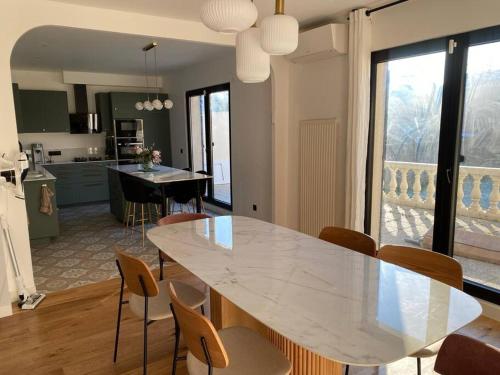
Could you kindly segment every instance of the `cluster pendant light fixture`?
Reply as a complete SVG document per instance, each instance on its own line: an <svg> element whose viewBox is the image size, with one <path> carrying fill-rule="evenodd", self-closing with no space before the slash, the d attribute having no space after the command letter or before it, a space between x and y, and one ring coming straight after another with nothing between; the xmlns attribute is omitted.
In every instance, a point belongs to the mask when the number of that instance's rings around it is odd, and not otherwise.
<svg viewBox="0 0 500 375"><path fill-rule="evenodd" d="M163 102L159 99L159 91L160 89L158 85L157 55L156 48L159 44L156 42L152 42L141 49L144 53L144 57L145 77L146 88L149 88L149 84L147 64L147 54L152 48L154 51L154 67L155 81L156 97L152 102L150 99L149 93L147 94L147 98L144 102L140 102L135 103L135 108L140 111L143 110L151 111L155 110L161 110L164 108L169 109L173 108L174 103L169 99L168 99Z"/></svg>
<svg viewBox="0 0 500 375"><path fill-rule="evenodd" d="M260 27L257 27L256 23L258 12L252 0L207 0L201 8L201 19L206 26L215 31L227 33L238 33L236 37L236 69L238 78L243 82L248 83L262 82L268 79L270 72L270 55L285 55L294 51L298 45L299 26L296 19L284 14L284 0L276 0L276 7L275 14L262 20Z"/></svg>

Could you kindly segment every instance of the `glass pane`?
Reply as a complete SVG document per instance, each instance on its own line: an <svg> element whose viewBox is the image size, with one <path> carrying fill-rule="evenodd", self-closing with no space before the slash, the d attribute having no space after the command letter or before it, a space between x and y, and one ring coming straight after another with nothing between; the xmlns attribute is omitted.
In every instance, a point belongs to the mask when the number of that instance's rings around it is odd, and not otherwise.
<svg viewBox="0 0 500 375"><path fill-rule="evenodd" d="M197 171L202 170L207 171L206 139L205 114L205 99L203 95L199 96L193 96L189 98L190 102L190 118L191 152L192 165L193 171Z"/></svg>
<svg viewBox="0 0 500 375"><path fill-rule="evenodd" d="M419 246L430 249L432 245L432 235L434 220L435 192L443 83L444 78L445 52L439 52L396 60L381 64L377 68L377 104L375 118L376 136L375 147L381 150L374 160L381 160L374 167L374 177L378 167L378 190L380 201L376 202L378 217L374 220L378 227L372 233L377 231L380 244L397 244L409 246Z"/></svg>
<svg viewBox="0 0 500 375"><path fill-rule="evenodd" d="M224 203L231 204L231 181L230 158L230 134L229 91L221 91L210 94L210 110L212 145L213 164L212 168L213 174L213 198Z"/></svg>
<svg viewBox="0 0 500 375"><path fill-rule="evenodd" d="M454 253L454 257L462 264L465 278L500 290L500 216L499 209L500 155L500 42L469 47L468 56L462 138L462 153L464 160L460 167L457 201Z"/></svg>

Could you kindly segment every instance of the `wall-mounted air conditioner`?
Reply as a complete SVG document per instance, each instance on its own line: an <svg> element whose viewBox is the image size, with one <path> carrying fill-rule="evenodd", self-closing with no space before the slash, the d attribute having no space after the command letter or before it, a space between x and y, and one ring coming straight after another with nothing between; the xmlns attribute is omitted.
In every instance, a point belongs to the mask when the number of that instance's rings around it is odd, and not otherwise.
<svg viewBox="0 0 500 375"><path fill-rule="evenodd" d="M329 58L335 56L346 54L348 49L348 24L329 24L300 33L298 47L295 52L287 55L287 58L293 62L298 63L310 62Z"/></svg>

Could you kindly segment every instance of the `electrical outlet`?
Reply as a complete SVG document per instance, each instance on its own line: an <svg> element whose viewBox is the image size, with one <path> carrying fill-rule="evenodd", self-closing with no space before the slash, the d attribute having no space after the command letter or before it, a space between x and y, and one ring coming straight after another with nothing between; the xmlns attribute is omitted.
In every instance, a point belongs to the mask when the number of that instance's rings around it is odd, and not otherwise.
<svg viewBox="0 0 500 375"><path fill-rule="evenodd" d="M257 211L257 205L255 204L253 204L253 211Z"/></svg>
<svg viewBox="0 0 500 375"><path fill-rule="evenodd" d="M183 149L181 147L180 152L182 155L183 153Z"/></svg>

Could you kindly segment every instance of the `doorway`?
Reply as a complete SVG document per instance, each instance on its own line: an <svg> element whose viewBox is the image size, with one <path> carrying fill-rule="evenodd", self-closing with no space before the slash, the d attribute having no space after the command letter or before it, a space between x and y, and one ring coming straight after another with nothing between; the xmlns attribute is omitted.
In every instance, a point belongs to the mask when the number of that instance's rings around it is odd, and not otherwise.
<svg viewBox="0 0 500 375"><path fill-rule="evenodd" d="M499 303L500 283L500 250L498 246L500 234L499 193L500 185L500 76L500 27L486 29L372 53L371 125L369 150L366 228L381 244L392 243L426 248L455 257L464 269L465 290L481 298Z"/></svg>
<svg viewBox="0 0 500 375"><path fill-rule="evenodd" d="M194 171L204 171L214 177L209 184L205 200L218 206L231 210L232 206L231 159L230 90L230 83L189 91L186 94L188 126L188 136L190 169Z"/></svg>

